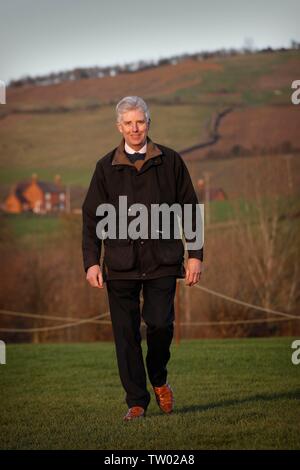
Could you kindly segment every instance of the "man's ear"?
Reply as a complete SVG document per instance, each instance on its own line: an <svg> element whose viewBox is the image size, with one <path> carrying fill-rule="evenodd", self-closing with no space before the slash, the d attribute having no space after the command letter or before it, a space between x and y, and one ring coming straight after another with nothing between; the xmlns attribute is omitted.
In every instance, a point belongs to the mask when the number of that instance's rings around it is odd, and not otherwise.
<svg viewBox="0 0 300 470"><path fill-rule="evenodd" d="M120 125L117 121L116 126L120 133L122 133L122 130Z"/></svg>
<svg viewBox="0 0 300 470"><path fill-rule="evenodd" d="M152 118L149 118L148 123L148 129L150 129L151 119Z"/></svg>

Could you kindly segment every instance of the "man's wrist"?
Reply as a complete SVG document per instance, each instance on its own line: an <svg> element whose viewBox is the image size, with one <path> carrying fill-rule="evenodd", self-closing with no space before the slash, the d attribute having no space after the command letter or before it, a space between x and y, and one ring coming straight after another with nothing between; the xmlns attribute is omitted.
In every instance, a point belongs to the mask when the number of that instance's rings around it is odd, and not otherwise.
<svg viewBox="0 0 300 470"><path fill-rule="evenodd" d="M97 263L90 265L87 267L86 266L85 272L87 272L90 268L95 266L99 267L100 271L101 271L100 265Z"/></svg>
<svg viewBox="0 0 300 470"><path fill-rule="evenodd" d="M190 252L189 250L188 255L188 259L197 259L201 261L203 261L203 254L202 252L198 253L200 252Z"/></svg>

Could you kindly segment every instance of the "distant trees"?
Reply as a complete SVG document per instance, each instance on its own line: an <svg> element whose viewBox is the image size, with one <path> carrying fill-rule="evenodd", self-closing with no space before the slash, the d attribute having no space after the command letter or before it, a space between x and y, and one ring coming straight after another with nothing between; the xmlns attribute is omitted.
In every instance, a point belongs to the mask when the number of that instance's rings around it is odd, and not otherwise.
<svg viewBox="0 0 300 470"><path fill-rule="evenodd" d="M295 40L291 40L291 49L300 49L300 42L299 42Z"/></svg>
<svg viewBox="0 0 300 470"><path fill-rule="evenodd" d="M218 58L228 56L235 56L242 52L244 54L249 54L255 52L261 53L268 52L275 52L276 50L270 47L259 50L255 50L253 38L246 38L243 46L241 50L232 48L226 49L222 48L214 51L202 51L190 54L186 53L165 58L161 58L156 60L141 60L121 65L115 65L102 67L98 66L88 67L81 67L66 71L54 72L45 75L41 75L33 77L29 76L25 76L19 79L11 80L8 85L10 87L19 87L27 85L39 85L39 86L55 84L65 81L70 81L94 78L101 78L107 76L114 76L123 73L131 73L161 66L166 65L174 65L180 62L188 59L195 60L206 60L212 58ZM300 49L300 43L292 39L291 44L291 49ZM278 49L283 52L290 50L283 48Z"/></svg>

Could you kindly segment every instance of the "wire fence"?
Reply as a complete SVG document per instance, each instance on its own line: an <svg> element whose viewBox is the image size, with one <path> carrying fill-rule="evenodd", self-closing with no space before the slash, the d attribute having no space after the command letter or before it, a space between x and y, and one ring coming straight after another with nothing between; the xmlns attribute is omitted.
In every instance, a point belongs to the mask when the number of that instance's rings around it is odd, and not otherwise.
<svg viewBox="0 0 300 470"><path fill-rule="evenodd" d="M243 320L233 320L186 322L179 322L179 326L214 326L223 325L246 324L272 323L276 322L300 320L300 316L287 313L276 310L255 305L229 296L200 285L195 285L195 287L209 294L248 308L261 312L270 313L277 316L272 318L266 318ZM111 321L100 319L110 315L109 311L99 315L88 318L82 318L64 317L53 315L31 314L33 313L18 312L6 310L0 310L0 314L4 315L40 319L47 321L56 321L67 322L66 324L43 327L29 328L0 328L0 331L14 333L28 333L52 331L80 326L81 325L90 323L102 325L111 325ZM180 280L180 282L184 282L184 280Z"/></svg>

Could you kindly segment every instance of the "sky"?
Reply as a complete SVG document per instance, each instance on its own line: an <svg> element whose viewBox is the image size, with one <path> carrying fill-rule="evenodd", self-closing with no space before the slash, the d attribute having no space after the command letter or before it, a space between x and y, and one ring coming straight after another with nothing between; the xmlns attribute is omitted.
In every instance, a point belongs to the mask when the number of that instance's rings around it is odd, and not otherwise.
<svg viewBox="0 0 300 470"><path fill-rule="evenodd" d="M79 67L92 66L121 65L139 60L155 60L173 55L225 48L242 48L250 39L255 48L274 47L289 47L292 39L300 42L300 2L296 0L222 0L147 0L68 0L0 0L0 79L7 83L12 79L17 79L27 75L35 76Z"/></svg>

